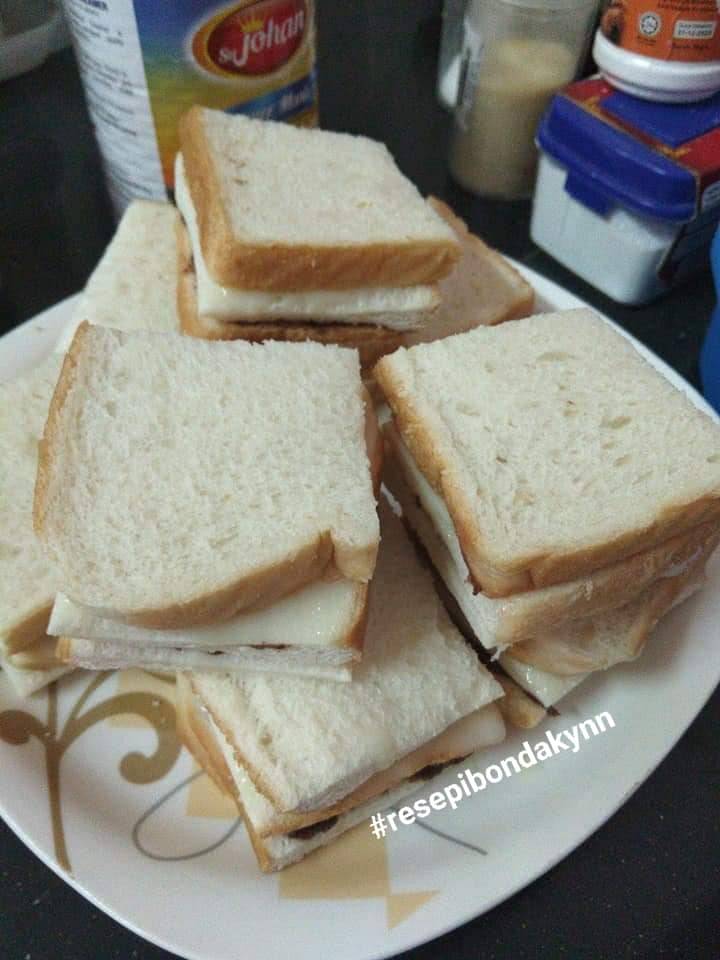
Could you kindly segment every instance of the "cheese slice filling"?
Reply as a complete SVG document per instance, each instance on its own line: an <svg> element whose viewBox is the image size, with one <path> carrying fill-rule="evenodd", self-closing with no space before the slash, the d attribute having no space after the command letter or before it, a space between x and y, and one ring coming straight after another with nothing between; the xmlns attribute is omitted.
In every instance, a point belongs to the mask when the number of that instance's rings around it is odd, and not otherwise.
<svg viewBox="0 0 720 960"><path fill-rule="evenodd" d="M508 675L514 680L525 690L533 696L546 708L553 706L585 680L591 674L578 674L571 676L562 676L550 673L528 664L518 661L509 654L505 653L500 655L499 662Z"/></svg>
<svg viewBox="0 0 720 960"><path fill-rule="evenodd" d="M52 636L69 636L92 640L104 640L136 646L180 649L189 648L208 651L227 650L239 647L345 647L348 633L360 618L367 598L367 586L342 579L334 581L317 581L279 600L266 608L241 613L227 621L211 625L178 629L155 630L126 623L122 619L100 616L91 608L75 602L63 594L57 594L47 631Z"/></svg>
<svg viewBox="0 0 720 960"><path fill-rule="evenodd" d="M386 470L388 486L400 503L406 518L427 551L436 569L455 598L482 646L490 652L507 646L498 639L498 622L509 601L489 598L480 593L475 593L469 579L469 573L451 517L443 500L434 490L421 472L393 425L389 424L382 428L391 441L398 465L391 463ZM416 496L419 504L413 500Z"/></svg>
<svg viewBox="0 0 720 960"><path fill-rule="evenodd" d="M197 283L198 313L226 321L249 322L269 321L274 318L288 320L335 320L347 323L375 323L397 329L416 329L427 320L426 314L438 306L440 299L437 287L424 285L408 287L368 287L344 290L325 290L294 292L272 292L240 290L223 286L212 278L202 254L197 217L185 176L182 156L178 153L175 166L175 199L186 225L192 250Z"/></svg>

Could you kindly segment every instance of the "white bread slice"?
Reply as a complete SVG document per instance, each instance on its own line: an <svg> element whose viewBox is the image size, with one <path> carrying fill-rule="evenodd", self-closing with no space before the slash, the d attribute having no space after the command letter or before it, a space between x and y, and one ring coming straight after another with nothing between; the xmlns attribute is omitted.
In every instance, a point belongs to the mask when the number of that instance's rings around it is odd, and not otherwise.
<svg viewBox="0 0 720 960"><path fill-rule="evenodd" d="M7 655L26 648L44 637L53 598L59 583L57 574L48 560L33 531L32 512L38 445L61 364L59 357L50 356L31 372L8 382L0 383L0 653Z"/></svg>
<svg viewBox="0 0 720 960"><path fill-rule="evenodd" d="M391 287L366 287L344 290L273 291L243 290L221 285L213 279L208 270L202 252L196 214L186 181L182 154L178 152L175 163L175 199L186 226L197 283L198 313L200 317L209 316L221 321L252 322L286 322L366 324L371 323L400 330L414 329L425 322L441 300L436 286Z"/></svg>
<svg viewBox="0 0 720 960"><path fill-rule="evenodd" d="M422 781L428 779L441 768L472 755L484 747L502 742L505 738L505 725L499 707L494 702L459 720L440 735L385 769L375 774L336 804L304 814L285 814L280 812L255 788L247 775L238 783L240 799L250 818L254 830L262 838L280 835L307 828L333 817L338 817L368 802L374 802L406 781ZM232 748L219 729L215 728L229 767L242 769L235 759Z"/></svg>
<svg viewBox="0 0 720 960"><path fill-rule="evenodd" d="M175 290L177 279L176 228L179 218L176 208L170 203L134 200L127 208L107 249L90 277L68 324L61 335L55 350L64 353L68 349L78 326L84 321L125 330L150 329L162 332L178 330L179 324L175 300Z"/></svg>
<svg viewBox="0 0 720 960"><path fill-rule="evenodd" d="M369 370L380 357L402 345L404 334L386 327L369 324L273 322L253 323L224 322L211 316L200 316L197 309L196 278L185 228L179 223L178 230L178 253L179 261L177 285L177 309L181 330L186 335L209 340L243 340L255 343L261 343L270 340L293 342L313 342L357 349L363 371Z"/></svg>
<svg viewBox="0 0 720 960"><path fill-rule="evenodd" d="M333 817L338 817L361 805L379 798L405 781L428 779L442 767L473 754L483 748L504 741L505 727L498 705L490 704L454 723L440 735L385 769L375 774L335 804L305 813L283 813L277 810L269 800L253 786L252 782L235 758L232 747L204 707L201 699L193 695L195 711L202 716L203 722L219 745L228 766L233 772L237 795L252 824L255 833L263 839L305 829Z"/></svg>
<svg viewBox="0 0 720 960"><path fill-rule="evenodd" d="M235 759L228 743L195 698L186 694L183 688L183 677L179 675L176 713L179 736L199 764L223 792L235 801L242 816L260 868L266 873L280 870L302 859L314 850L326 845L379 810L394 806L406 797L418 791L421 783L417 780L405 781L390 791L308 830L295 831L283 836L260 837L255 829L253 820L248 811L274 811L273 807L254 787L251 780Z"/></svg>
<svg viewBox="0 0 720 960"><path fill-rule="evenodd" d="M332 806L372 776L428 742L458 720L500 697L502 690L452 624L433 588L431 574L421 565L397 517L381 503L382 539L377 571L370 590L370 608L364 658L354 670L352 684L329 684L318 681L268 676L232 677L194 673L191 684L234 750L239 764L246 768L255 785L282 812L305 812Z"/></svg>
<svg viewBox="0 0 720 960"><path fill-rule="evenodd" d="M398 351L377 363L375 376L395 414L400 433L425 477L446 502L476 588L492 596L504 596L577 578L656 545L703 522L720 519L720 427L648 363L622 335L590 311L582 309L534 316Z"/></svg>
<svg viewBox="0 0 720 960"><path fill-rule="evenodd" d="M347 289L369 286L409 286L432 283L448 273L460 255L454 234L399 171L385 146L363 137L298 128L284 123L265 122L194 106L180 119L179 134L189 188L198 219L202 250L210 273L222 285L249 290L284 291Z"/></svg>
<svg viewBox="0 0 720 960"><path fill-rule="evenodd" d="M269 673L283 679L294 677L307 677L347 684L352 678L353 650L348 648L289 648L283 651L259 647L239 647L216 650L146 646L140 647L125 643L62 637L57 640L57 655L62 662L93 670L126 669L133 667L150 671L173 673L177 671L209 671L227 674Z"/></svg>
<svg viewBox="0 0 720 960"><path fill-rule="evenodd" d="M418 537L438 573L460 605L465 617L481 644L488 650L502 649L539 633L545 634L556 628L571 630L571 621L598 615L629 603L660 578L677 574L693 564L711 544L712 550L720 535L720 528L716 522L705 523L648 550L603 568L577 580L515 594L505 598L492 598L473 590L468 569L447 507L419 470L393 423L388 420L382 427L389 455L384 482L401 505L404 517Z"/></svg>
<svg viewBox="0 0 720 960"><path fill-rule="evenodd" d="M34 509L35 528L61 572L64 593L102 616L120 616L137 625L161 629L218 622L253 606L266 605L335 569L345 578L366 583L373 574L379 533L365 434L367 412L356 353L312 344L207 343L180 336L120 331L86 325L80 326L64 364L41 445Z"/></svg>
<svg viewBox="0 0 720 960"><path fill-rule="evenodd" d="M533 288L501 254L489 247L477 236L469 232L465 223L445 204L437 198L431 197L427 200L433 208L453 229L461 245L462 255L452 272L439 283L440 305L421 327L404 335L404 346L411 346L464 332L479 326L490 326L512 319L523 317L532 313L535 298Z"/></svg>

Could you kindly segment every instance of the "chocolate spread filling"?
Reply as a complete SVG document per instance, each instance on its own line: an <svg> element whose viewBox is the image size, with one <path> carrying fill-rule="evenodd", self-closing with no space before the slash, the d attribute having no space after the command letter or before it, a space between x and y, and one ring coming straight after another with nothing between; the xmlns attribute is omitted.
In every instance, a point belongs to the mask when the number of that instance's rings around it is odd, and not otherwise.
<svg viewBox="0 0 720 960"><path fill-rule="evenodd" d="M436 776L446 768L450 766L461 762L467 758L469 754L465 756L451 759L445 762L430 764L424 767L419 770L408 779L411 781L425 781L431 779Z"/></svg>
<svg viewBox="0 0 720 960"><path fill-rule="evenodd" d="M333 816L326 819L302 828L290 832L286 835L293 839L306 840L310 839L319 834L325 832L333 827L338 822L338 816Z"/></svg>

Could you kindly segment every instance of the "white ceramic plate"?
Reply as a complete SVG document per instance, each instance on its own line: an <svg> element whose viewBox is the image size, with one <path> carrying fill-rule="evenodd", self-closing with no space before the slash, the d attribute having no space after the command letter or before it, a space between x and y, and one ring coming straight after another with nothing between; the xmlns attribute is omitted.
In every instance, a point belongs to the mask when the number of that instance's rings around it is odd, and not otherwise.
<svg viewBox="0 0 720 960"><path fill-rule="evenodd" d="M233 812L179 748L173 733L173 685L140 672L107 675L77 674L30 701L18 701L0 678L0 812L15 832L49 866L101 909L143 936L183 956L200 960L235 960L240 956L279 960L335 956L355 960L389 956L442 934L491 908L553 866L606 821L662 760L697 714L720 679L720 653L715 628L720 619L720 564L712 563L708 587L667 617L640 660L591 679L562 703L562 713L529 736L531 742L606 710L612 714L616 727L586 742L577 754L563 753L465 800L455 811L436 812L420 825L406 826L380 842L363 824L332 846L279 875L265 876L258 871L248 841ZM50 350L73 305L67 300L0 340L0 380L30 367ZM559 309L580 306L580 301L534 273L524 270L545 303ZM473 763L477 770L518 751L524 738L517 733ZM704 401L660 360L641 351L703 410Z"/></svg>

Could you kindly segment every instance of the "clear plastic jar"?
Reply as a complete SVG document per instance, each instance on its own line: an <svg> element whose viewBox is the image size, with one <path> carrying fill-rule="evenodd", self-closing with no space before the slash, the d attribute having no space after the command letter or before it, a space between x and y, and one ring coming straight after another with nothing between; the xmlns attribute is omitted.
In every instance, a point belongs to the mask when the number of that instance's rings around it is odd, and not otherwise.
<svg viewBox="0 0 720 960"><path fill-rule="evenodd" d="M598 7L598 0L472 0L465 17L461 75L450 154L450 172L462 186L474 193L512 198L530 195L532 190L537 162L535 134L542 115L554 93L574 78L586 52Z"/></svg>
<svg viewBox="0 0 720 960"><path fill-rule="evenodd" d="M452 111L456 103L460 70L461 53L463 42L463 22L468 0L444 0L442 19L442 32L438 65L437 88L437 95L441 105Z"/></svg>

